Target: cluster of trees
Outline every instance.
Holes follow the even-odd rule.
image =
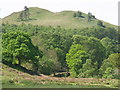
[[[87,17],[87,21],[89,22],[93,19],[95,19],[95,16],[91,14],[93,13],[88,12]],[[78,17],[83,18],[84,16],[83,17],[82,12],[78,11],[72,15],[74,16],[72,17]],[[103,25],[101,21],[97,21],[99,22],[97,24],[101,26]]]
[[[75,13],[74,12],[73,17],[82,17],[82,12],[79,11]]]
[[[109,43],[108,37],[106,37],[101,40],[98,39],[93,37],[87,37],[78,35],[74,35],[76,36],[73,36],[73,42],[71,47],[69,51],[66,55],[66,59],[69,69],[70,67],[71,75],[74,77],[96,77],[100,75],[105,78],[114,78],[119,76],[115,73],[115,69],[120,65],[118,65],[119,61],[118,62],[119,58],[118,60],[119,54],[117,52],[117,46],[114,45],[116,44],[111,44],[112,42],[111,40]],[[106,60],[107,58],[109,67],[108,66],[104,66],[106,65]],[[109,68],[113,71],[111,72],[107,71],[109,69],[107,68]],[[107,39],[108,41],[105,42],[106,41],[103,41]],[[111,65],[112,67],[109,66]],[[106,72],[107,72],[107,76],[106,73]],[[108,76],[111,75],[113,76]]]
[[[29,63],[33,64],[34,69],[33,67],[32,69],[37,73],[38,69],[38,65],[39,59],[40,58],[43,56],[42,51],[39,50],[38,47],[33,45],[29,36],[30,35],[28,35],[25,33],[17,31],[18,32],[14,32],[4,33],[2,36],[2,57],[3,63],[19,64],[17,65],[21,66],[24,63]],[[37,67],[34,67],[35,66]]]
[[[50,27],[42,26],[34,26],[29,24],[27,25],[24,24],[18,25],[3,24],[3,30],[2,28],[3,36],[3,61],[8,61],[14,64],[16,63],[20,65],[21,62],[22,64],[27,63],[32,64],[35,71],[38,72],[45,74],[50,74],[61,71],[69,71],[72,77],[93,77],[114,78],[118,78],[116,70],[119,69],[118,58],[119,58],[118,49],[117,32],[114,28],[104,27],[99,26],[97,27],[78,29],[77,30],[73,29],[66,29],[59,27],[54,27],[48,26]]]
[[[95,17],[96,16],[92,15],[92,13],[88,12],[87,19],[89,23],[92,19],[95,19]]]
[[[20,11],[19,19],[22,21],[26,21],[30,20],[30,15],[29,8],[26,7],[28,6],[25,6],[23,11],[21,13]]]
[[[84,18],[83,14],[81,13],[83,12],[78,11],[72,15],[74,16],[72,17]],[[89,22],[93,19],[95,19],[95,17],[96,16],[92,15],[93,14],[89,12],[87,15],[87,21]],[[101,27],[105,27],[106,26],[102,24],[104,23],[100,20],[98,20],[97,23],[97,25]]]

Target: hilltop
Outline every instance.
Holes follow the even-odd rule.
[[[21,12],[22,11],[18,12],[14,12],[10,15],[4,18],[3,17],[3,21],[2,19],[3,23],[17,24],[21,24],[22,23],[36,25],[51,26],[55,27],[60,26],[64,28],[71,28],[71,29],[75,28],[79,29],[77,28],[81,29],[79,28],[94,27],[92,26],[96,27],[97,25],[98,19],[94,18],[96,19],[92,19],[89,23],[87,20],[87,14],[86,14],[82,12],[82,16],[84,17],[73,17],[74,13],[78,12],[76,11],[65,11],[57,12],[53,12],[43,9],[36,7],[30,7],[29,9],[30,15],[30,19],[32,20],[26,21],[19,21],[18,18]],[[104,25],[110,27],[115,27],[116,29],[116,26],[106,22],[102,21]]]

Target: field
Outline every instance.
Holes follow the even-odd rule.
[[[3,75],[2,79],[3,79],[2,83],[2,87],[5,88],[117,88],[118,86],[118,81],[115,79],[103,79],[87,78],[77,78],[63,77],[59,78],[61,77],[57,77],[47,76],[42,74],[39,76],[33,75],[27,74],[29,73],[22,72],[16,69],[14,69],[6,65],[2,64],[3,73],[1,74]]]

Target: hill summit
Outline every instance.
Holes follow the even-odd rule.
[[[18,24],[24,23],[27,24],[39,25],[48,26],[54,26],[52,27],[60,26],[64,28],[78,28],[76,29],[81,28],[83,28],[97,26],[97,24],[99,20],[98,19],[97,20],[95,16],[90,13],[86,14],[82,12],[78,11],[67,11],[55,12],[57,13],[53,12],[43,9],[36,7],[29,7],[31,8],[27,8],[29,9],[30,19],[31,20],[26,21],[22,21],[18,20],[19,17],[22,11],[18,12],[15,12],[8,16],[4,18],[3,17],[3,21],[2,19],[3,23]],[[115,27],[114,25],[107,23],[108,22],[100,21],[106,26]],[[88,16],[89,18],[88,14],[90,14],[95,17],[93,18],[89,21],[88,20]],[[77,16],[77,14],[81,15],[82,16]]]

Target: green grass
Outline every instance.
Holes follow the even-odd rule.
[[[30,8],[30,18],[33,20],[25,21],[23,22],[22,20],[22,22],[17,19],[19,16],[20,12],[15,12],[8,16],[3,19],[3,23],[8,23],[6,22],[13,24],[19,24],[23,23],[36,25],[51,26],[55,26],[53,27],[60,26],[64,28],[72,28],[70,29],[76,28],[80,28],[78,29],[83,28],[97,26],[97,23],[98,19],[94,19],[90,22],[87,22],[87,14],[83,13],[82,16],[83,14],[84,18],[77,18],[73,17],[73,14],[77,11],[65,11],[54,13],[47,10],[35,7],[31,7],[33,8]],[[117,27],[111,24],[107,23],[103,21],[104,25],[108,26],[109,27],[113,27],[117,28]]]
[[[14,69],[6,65],[2,64],[3,69],[2,80],[2,87],[5,88],[117,88],[118,86],[118,81],[114,79],[88,79],[90,78],[86,79],[81,79],[81,81],[75,81],[73,80],[74,81],[69,80],[69,78],[64,80],[63,78],[58,78],[61,80],[57,80],[53,77],[50,78],[52,79],[47,79],[41,76],[30,75],[21,71]],[[79,79],[78,77],[77,79]],[[64,81],[61,81],[62,80]],[[67,81],[68,80],[70,81]]]
[[[111,88],[106,86],[100,85],[84,85],[80,84],[82,85],[77,85],[77,83],[67,83],[55,82],[51,82],[47,81],[46,83],[46,81],[41,83],[33,82],[32,82],[28,80],[24,80],[18,83],[13,82],[10,80],[7,81],[6,79],[5,81],[3,81],[2,87],[5,88]]]
[[[28,86],[26,85],[24,86],[20,85],[22,86],[14,85],[5,85],[7,86],[3,85],[3,88],[107,88],[109,87],[101,86],[97,86],[83,85],[55,85],[47,84],[49,85],[45,84],[47,85],[31,85],[33,86],[29,85]]]

